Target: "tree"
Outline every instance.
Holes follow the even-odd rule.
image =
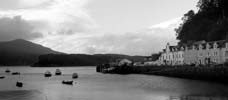
[[[227,20],[228,12],[228,0],[199,0],[197,6],[199,9],[200,10],[196,13],[192,10],[189,11],[185,14],[184,15],[182,19],[182,23],[180,24],[178,28],[175,29],[177,37],[175,37],[179,40],[180,40],[179,44],[183,44],[188,42],[189,41],[201,41],[199,40],[214,41],[224,39],[225,36],[226,38],[226,34],[228,31],[228,26],[227,28],[228,18]]]

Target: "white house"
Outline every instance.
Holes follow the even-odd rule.
[[[167,43],[166,47],[161,54],[160,58],[159,56],[159,61],[161,65],[183,65],[184,61],[184,47],[176,46],[171,46],[169,45],[171,44]]]
[[[133,62],[127,59],[122,59],[118,61],[118,66],[121,66],[126,64],[127,65],[131,65],[132,63]]]
[[[180,46],[171,46],[169,45],[171,44],[167,43],[166,47],[163,51],[159,59],[160,64],[165,65],[193,65],[191,64],[198,65],[217,64],[222,64],[226,62],[228,62],[228,41],[226,40],[221,40],[219,41],[211,41],[213,42],[200,41],[189,44],[187,44]]]

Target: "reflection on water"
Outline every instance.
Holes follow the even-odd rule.
[[[48,70],[53,73],[55,72],[56,68],[42,68],[20,67],[10,67],[9,70],[17,72],[21,72],[21,75],[14,76],[10,74],[7,74],[4,72],[6,68],[2,67],[0,69],[0,75],[4,75],[7,77],[4,79],[0,79],[0,100],[227,100],[228,92],[228,86],[226,85],[214,83],[199,81],[174,78],[163,77],[150,75],[124,75],[106,74],[96,73],[94,67],[64,68],[60,68],[63,74],[64,75],[58,76],[53,76],[49,78],[44,77],[43,73]],[[65,85],[61,84],[61,80],[73,80],[77,83],[72,86]],[[22,81],[25,85],[21,88],[19,88],[15,85],[17,81]],[[71,76],[76,71],[79,75],[79,79],[72,79]]]
[[[14,91],[0,91],[0,100],[45,100],[46,98],[46,96],[40,92],[36,90],[18,90]]]
[[[228,100],[228,97],[220,97],[206,96],[171,96],[169,100]]]

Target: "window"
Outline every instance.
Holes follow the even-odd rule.
[[[225,51],[225,56],[228,57],[228,51]]]
[[[199,55],[201,58],[203,54],[201,53],[199,53]],[[228,52],[227,51],[227,53],[228,53]]]
[[[217,56],[218,54],[218,52],[216,50],[214,53],[214,56]]]
[[[206,46],[207,49],[210,49],[210,45],[208,43]]]
[[[214,43],[214,48],[217,48],[217,43]]]
[[[202,48],[201,44],[200,46],[199,44],[199,50],[203,49]]]

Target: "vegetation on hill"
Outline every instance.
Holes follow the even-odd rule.
[[[93,66],[98,64],[107,63],[116,59],[121,59],[126,58],[135,61],[141,61],[143,60],[143,56],[131,56],[115,54],[97,54],[93,55],[79,54],[66,54],[55,51],[50,49],[51,48],[44,47],[38,44],[33,43],[25,40],[19,39],[16,40],[4,42],[0,42],[0,65],[3,66],[26,66],[30,65],[41,66]]]
[[[115,61],[117,59],[121,59],[126,58],[135,61],[142,61],[144,57],[142,56],[131,56],[115,54],[98,54],[94,55],[78,54],[46,54],[48,55],[43,55],[39,56],[39,58],[38,62],[33,65],[34,66],[44,67],[67,66],[95,66],[100,64],[109,63],[111,61]]]
[[[187,42],[204,40],[209,41],[214,41],[219,40],[226,39],[228,34],[228,0],[199,0],[197,6],[198,8],[198,12],[195,13],[193,10],[188,11],[182,18],[182,22],[179,27],[175,29],[175,30],[177,34],[177,39],[180,40],[179,44],[187,43]]]
[[[50,49],[42,46],[38,44],[33,43],[25,40],[19,39],[16,40],[4,42],[0,42],[0,65],[14,66],[17,65],[30,65],[34,63],[38,60],[38,56],[40,55],[47,54],[58,54],[61,52],[57,52]]]

